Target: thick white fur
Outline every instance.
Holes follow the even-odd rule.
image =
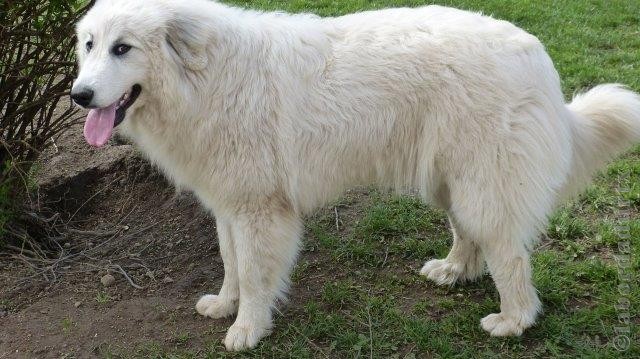
[[[93,86],[99,106],[111,104],[136,82],[143,86],[142,95],[127,115],[121,129],[180,187],[189,188],[215,215],[226,276],[219,294],[202,296],[196,307],[199,313],[214,318],[239,313],[224,342],[230,351],[253,347],[271,330],[273,302],[284,295],[300,241],[302,216],[353,186],[375,184],[387,189],[418,189],[426,201],[447,210],[456,235],[448,258],[427,262],[421,273],[443,285],[479,277],[486,262],[500,294],[501,312],[485,317],[480,324],[492,335],[518,335],[534,323],[541,306],[532,283],[529,253],[552,210],[569,195],[580,191],[594,172],[612,158],[640,140],[640,97],[618,85],[604,85],[576,98],[572,105],[565,105],[557,72],[538,39],[509,23],[473,13],[438,6],[366,12],[335,18],[246,11],[203,0],[99,0],[78,26],[80,70],[79,83]],[[113,60],[108,49],[117,41],[135,46],[126,56]],[[84,42],[92,38],[95,50],[86,54]]]

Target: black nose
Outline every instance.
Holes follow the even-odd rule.
[[[70,95],[74,102],[83,107],[88,107],[93,99],[94,91],[90,89],[86,88],[82,88],[77,91],[72,90],[71,95]]]

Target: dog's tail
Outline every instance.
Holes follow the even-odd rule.
[[[572,170],[563,194],[565,198],[577,194],[587,186],[595,172],[603,168],[611,159],[640,142],[640,95],[619,84],[609,84],[598,86],[587,92],[576,96],[568,107],[570,113],[573,136],[573,153]]]

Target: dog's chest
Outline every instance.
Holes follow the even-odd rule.
[[[275,179],[265,175],[264,166],[275,167],[273,152],[266,150],[267,146],[253,137],[251,141],[229,131],[222,131],[211,128],[182,128],[176,127],[169,131],[153,131],[143,128],[136,128],[133,132],[136,143],[146,155],[176,186],[196,192],[200,198],[206,199],[212,207],[217,203],[228,201],[230,196],[248,192],[269,192],[271,187],[275,186]]]

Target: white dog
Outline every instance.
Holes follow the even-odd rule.
[[[420,190],[424,200],[447,210],[454,232],[453,247],[446,259],[427,261],[420,273],[440,284],[476,279],[483,273],[485,261],[500,294],[501,312],[485,316],[480,325],[493,336],[519,335],[534,323],[541,306],[531,279],[530,251],[556,205],[583,189],[594,172],[640,139],[640,96],[617,85],[603,85],[575,98],[571,105],[565,105],[558,75],[541,42],[514,25],[474,13],[436,6],[366,12],[335,18],[247,11],[204,0],[99,0],[77,26],[80,73],[71,93],[76,103],[91,109],[85,124],[85,138],[94,147],[106,144],[115,126],[122,123],[121,129],[180,187],[191,189],[215,215],[225,275],[219,294],[203,296],[195,306],[200,314],[217,319],[237,313],[237,320],[228,330],[224,343],[229,350],[252,348],[271,330],[273,304],[286,293],[288,278],[299,248],[303,215],[353,186],[375,184],[384,188]]]

